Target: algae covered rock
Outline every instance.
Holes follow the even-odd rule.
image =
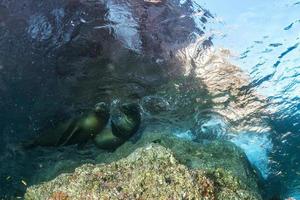
[[[237,178],[224,170],[219,169],[208,171],[197,169],[190,169],[186,166],[181,164],[174,156],[171,150],[157,144],[150,144],[136,150],[127,157],[109,164],[97,164],[99,165],[86,164],[76,169],[74,173],[63,174],[50,181],[34,186],[28,188],[25,197],[26,200],[59,199],[147,199],[254,199],[262,199],[255,191],[245,190],[241,188]]]
[[[238,177],[242,187],[247,190],[258,191],[259,174],[252,167],[243,151],[232,143],[224,140],[207,141],[205,140],[196,142],[189,140],[179,138],[173,133],[172,128],[164,127],[155,128],[155,127],[145,129],[137,141],[128,141],[118,148],[116,151],[109,154],[102,154],[97,157],[97,162],[104,162],[108,163],[122,158],[127,156],[136,149],[154,143],[158,144],[169,149],[173,152],[175,158],[181,163],[192,169],[199,169],[208,171],[215,170],[220,168],[236,177]]]

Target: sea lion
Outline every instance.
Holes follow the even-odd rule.
[[[94,141],[95,145],[101,149],[113,150],[114,149],[121,145],[121,144],[125,142],[125,140],[114,135],[112,131],[111,126],[110,125],[105,128],[104,129],[101,133],[96,135],[94,139]]]
[[[132,103],[127,103],[117,107],[112,111],[111,116],[110,123],[105,129],[95,136],[94,141],[96,146],[102,149],[108,149],[112,150],[119,146],[132,136],[133,134],[137,132],[141,122],[141,117],[140,110],[138,104]]]
[[[112,131],[116,136],[120,138],[127,139],[131,137],[134,133],[136,133],[139,127],[141,122],[141,118],[140,109],[139,105],[135,103],[126,103],[119,106],[119,112],[115,113],[111,118],[111,123]]]
[[[59,146],[77,144],[82,144],[86,143],[89,139],[91,139],[99,132],[105,127],[108,122],[109,118],[109,109],[107,105],[103,102],[102,102],[95,105],[95,109],[92,112],[85,116],[81,118],[77,121],[76,125],[71,132],[65,132],[61,138],[59,143],[57,145]]]
[[[61,123],[55,128],[47,131],[39,136],[31,142],[24,145],[25,148],[32,148],[38,146],[63,146],[77,144],[81,145],[86,143],[90,139],[91,139],[105,127],[109,119],[109,108],[105,103],[101,102],[101,103],[96,104],[94,110],[86,115],[82,117],[68,120],[68,121]]]
[[[76,125],[76,120],[74,119],[70,119],[68,120],[58,124],[55,128],[51,129],[49,129],[49,128],[43,131],[42,132],[40,135],[33,139],[32,140],[23,142],[22,145],[24,149],[29,149],[34,148],[38,146],[42,146],[46,147],[57,146],[59,143],[63,134],[69,133],[73,130]]]

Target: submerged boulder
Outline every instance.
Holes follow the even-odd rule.
[[[229,173],[238,178],[239,182],[243,184],[244,190],[259,191],[259,184],[261,180],[261,176],[259,172],[253,168],[247,158],[246,154],[238,147],[234,144],[230,142],[222,140],[208,141],[210,140],[202,140],[195,142],[185,138],[180,138],[174,134],[172,127],[168,128],[167,126],[163,128],[159,126],[160,127],[147,127],[137,139],[136,141],[130,140],[125,143],[113,152],[104,154],[99,154],[96,159],[98,163],[109,163],[127,156],[138,148],[146,146],[153,143],[160,145],[171,150],[176,159],[182,164],[192,169],[198,170],[199,169],[207,171],[213,171],[219,169],[221,169]]]
[[[171,150],[160,145],[152,143],[137,149],[127,157],[109,164],[86,164],[80,167],[76,168],[75,172],[63,174],[48,182],[29,187],[25,195],[25,200],[58,199],[156,199],[250,199],[261,199],[257,190],[253,190],[246,186],[235,176],[225,169],[219,168],[208,170],[200,169],[191,169],[179,162],[174,155]]]

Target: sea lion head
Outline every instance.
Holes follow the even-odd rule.
[[[136,133],[140,125],[141,121],[141,114],[139,105],[135,103],[125,103],[120,105],[116,108],[116,112],[112,115],[111,119],[111,123],[112,131],[114,135],[125,140],[129,138],[135,133]]]
[[[104,102],[99,102],[101,103],[97,103],[95,106],[94,111],[96,114],[103,114],[101,115],[105,114],[108,114],[109,112],[109,106]]]
[[[140,114],[141,116],[140,112],[140,108],[138,104],[134,103],[125,103],[120,106],[120,111],[127,115],[132,116],[130,117],[135,117],[139,118],[141,117]]]

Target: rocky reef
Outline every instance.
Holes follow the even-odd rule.
[[[184,172],[175,172],[187,182],[194,185],[194,190],[185,185],[182,190],[191,191],[190,195],[199,195],[204,197],[202,190],[196,191],[198,178],[192,177],[188,178],[184,175],[201,173],[212,185],[207,185],[214,190],[207,193],[207,198],[230,199],[226,191],[232,191],[232,199],[243,199],[238,191],[245,191],[252,198],[259,198],[256,176],[242,151],[230,143],[222,141],[207,141],[203,140],[195,142],[179,139],[173,135],[174,129],[182,127],[194,131],[196,136],[203,126],[202,119],[206,110],[211,110],[227,117],[235,129],[242,130],[248,125],[255,126],[244,115],[250,116],[255,119],[263,119],[262,115],[254,113],[253,109],[263,105],[253,92],[239,93],[248,83],[241,70],[223,60],[224,54],[219,56],[211,50],[212,46],[211,39],[205,33],[206,22],[212,17],[209,12],[191,1],[170,0],[172,1],[100,0],[58,0],[37,2],[32,0],[16,1],[0,0],[0,68],[1,72],[0,77],[0,137],[1,165],[0,182],[0,198],[19,197],[23,195],[26,186],[19,180],[25,180],[30,185],[38,185],[28,189],[27,198],[43,199],[43,197],[30,195],[45,187],[50,191],[44,191],[39,195],[48,195],[46,199],[74,199],[67,191],[58,191],[52,196],[53,191],[47,186],[56,183],[63,189],[68,182],[60,182],[73,175],[61,175],[55,179],[61,173],[94,169],[101,166],[81,165],[85,163],[107,163],[100,169],[112,171],[109,167],[128,156],[138,148],[144,148],[153,142],[171,150],[178,163],[171,166],[177,169],[180,163],[185,165]],[[38,148],[30,152],[22,152],[17,147],[21,139],[40,135],[42,127],[50,126],[65,117],[82,116],[99,101],[110,103],[116,100],[127,100],[143,104],[143,123],[150,129],[142,130],[131,140],[127,141],[114,152],[103,151],[88,145],[86,149],[78,149],[74,147],[46,148]],[[146,187],[151,189],[164,188],[154,184],[156,179],[149,179],[149,185],[140,186],[137,191]],[[89,185],[98,184],[97,179],[92,179],[85,185],[72,188],[81,191]],[[107,184],[111,184],[117,180],[124,185],[138,180],[124,179],[109,180]],[[152,163],[145,158],[149,166],[165,168],[159,161]],[[134,173],[143,169],[131,162],[134,168],[124,174]],[[168,192],[173,194],[176,187],[169,184]],[[228,177],[229,182],[217,182],[223,176]],[[87,180],[91,176],[87,174],[81,180]],[[51,182],[40,185],[43,180]],[[107,189],[107,194],[114,189]],[[160,127],[152,127],[158,123]],[[111,173],[117,173],[117,168]],[[103,141],[108,138],[99,138]]]
[[[114,152],[101,154],[96,159],[102,164],[85,164],[77,168],[71,173],[64,173],[58,176],[53,180],[29,187],[25,195],[25,200],[44,199],[158,199],[261,199],[258,184],[258,180],[257,175],[251,167],[242,151],[230,143],[216,141],[202,144],[180,139],[169,134],[166,129],[165,133],[145,130],[143,136],[136,142],[128,141]]]

